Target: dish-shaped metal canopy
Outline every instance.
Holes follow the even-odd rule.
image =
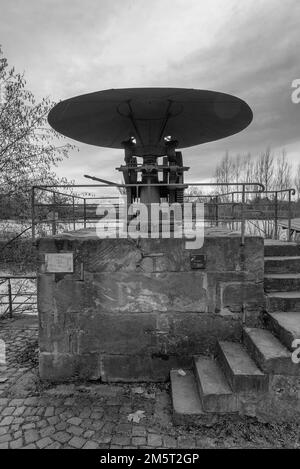
[[[55,130],[68,137],[84,143],[111,148],[124,148],[125,142],[135,143],[135,156],[144,156],[148,155],[161,156],[166,154],[166,142],[174,140],[178,142],[177,147],[181,149],[230,136],[242,130],[249,125],[253,117],[251,109],[243,100],[231,95],[214,91],[174,88],[132,88],[127,89],[113,89],[95,92],[71,98],[58,103],[50,112],[48,118],[49,123]]]

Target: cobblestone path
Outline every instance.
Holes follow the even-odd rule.
[[[38,380],[38,362],[37,321],[35,317],[0,320],[0,339],[5,343],[7,360],[6,365],[0,365],[0,449],[11,448],[50,448],[84,448],[88,449],[103,448],[177,448],[286,447],[299,448],[299,425],[269,425],[257,422],[253,419],[245,419],[238,422],[228,419],[224,425],[196,428],[181,428],[173,425],[168,384],[156,385],[133,384],[115,385],[96,383],[82,383],[63,385],[44,385]],[[139,410],[144,411],[143,418],[137,423],[128,421],[129,415]]]

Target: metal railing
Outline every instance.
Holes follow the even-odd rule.
[[[127,189],[134,188],[137,195],[136,200],[138,201],[138,195],[141,187],[149,187],[149,184],[129,184],[107,183],[106,184],[52,185],[41,185],[32,187],[32,239],[35,240],[37,227],[40,224],[50,224],[52,228],[50,234],[55,235],[60,224],[64,225],[71,224],[74,231],[78,223],[82,224],[85,229],[88,223],[95,222],[96,216],[91,217],[90,208],[95,209],[95,205],[97,205],[105,200],[109,201],[120,198],[116,195],[102,197],[96,196],[92,197],[71,193],[61,192],[60,189],[71,189],[72,191],[80,189],[85,189],[89,191],[95,189],[121,188],[125,190]],[[245,219],[244,215],[245,197],[247,193],[260,193],[264,192],[264,186],[260,183],[240,183],[185,183],[184,188],[194,187],[201,188],[205,187],[212,188],[231,187],[233,186],[242,189],[236,192],[242,194],[242,207],[241,230],[242,244],[244,244],[245,232]],[[47,192],[51,194],[50,198],[46,199],[46,203],[37,202],[37,191]],[[43,207],[49,210],[47,217],[42,218],[38,213],[38,209]],[[67,217],[59,217],[63,212],[63,207],[69,207],[66,212]],[[161,187],[171,185],[164,183],[157,183],[150,185]],[[179,188],[182,189],[183,184],[171,184],[173,189]],[[222,194],[207,195],[207,197],[218,199]],[[65,199],[71,199],[71,203],[66,203]],[[251,187],[256,189],[252,191],[246,190]],[[185,200],[194,196],[186,195]],[[218,215],[216,219],[217,224],[220,222]],[[60,210],[58,212],[58,206],[60,206]],[[61,196],[63,200],[59,200]],[[93,201],[92,205],[89,201]]]
[[[263,184],[255,183],[185,183],[185,188],[202,188],[206,187],[220,189],[236,186],[237,190],[209,194],[184,194],[184,201],[204,200],[207,209],[206,220],[217,226],[221,223],[239,223],[243,245],[246,231],[246,223],[254,223],[254,220],[272,222],[272,236],[277,240],[280,218],[287,221],[288,240],[291,240],[293,209],[292,197],[295,193],[295,189],[291,188],[276,190],[265,190]],[[99,204],[105,207],[105,203],[113,203],[114,199],[119,199],[120,196],[90,196],[60,192],[61,188],[74,190],[79,189],[96,189],[121,188],[125,190],[133,187],[138,195],[140,187],[150,187],[146,184],[120,184],[106,183],[108,184],[36,186],[32,188],[32,238],[35,239],[37,225],[45,223],[51,226],[51,234],[56,234],[61,224],[64,228],[68,223],[74,231],[79,223],[85,228],[100,218],[96,216],[96,209]],[[47,192],[51,196],[44,202],[39,202],[36,195],[37,191]],[[46,208],[49,212],[47,217],[41,217],[38,213],[39,208]],[[172,188],[182,188],[182,184],[172,184]],[[168,186],[168,184],[158,183],[151,186]],[[252,200],[255,194],[257,199]],[[71,198],[71,203],[66,201]]]
[[[232,209],[232,218],[234,219],[238,218],[234,214],[235,208],[241,207],[241,211],[243,212],[243,218],[247,220],[247,214],[253,214],[256,210],[256,216],[258,220],[272,221],[274,224],[274,239],[278,239],[278,230],[280,219],[287,220],[287,225],[288,241],[291,241],[292,231],[292,219],[293,215],[292,204],[292,197],[296,192],[294,188],[287,188],[278,190],[250,191],[243,192],[241,191],[233,191],[226,193],[217,195],[216,197],[218,205],[225,205],[219,200],[223,197],[231,196],[231,200],[228,204]],[[259,199],[255,201],[251,200],[249,204],[245,199],[246,194],[259,194]],[[241,201],[235,201],[234,196],[241,194]],[[260,202],[262,194],[265,198],[263,203]],[[279,194],[284,195],[280,201]],[[255,210],[250,209],[251,204],[253,205]],[[283,214],[284,215],[280,215],[280,207]]]
[[[7,317],[12,318],[14,313],[37,313],[37,299],[36,280],[36,276],[25,276],[2,275],[0,278],[0,318]],[[34,288],[29,289],[28,280],[34,280],[35,282]]]

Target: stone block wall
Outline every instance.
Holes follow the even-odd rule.
[[[39,265],[38,282],[38,295],[40,355],[40,378],[56,381],[78,379],[100,379],[104,381],[160,381],[168,379],[169,371],[174,366],[190,366],[192,356],[197,353],[212,354],[217,339],[240,340],[242,320],[254,324],[264,307],[263,278],[263,239],[258,237],[246,237],[244,247],[238,234],[215,228],[206,232],[203,248],[199,250],[186,250],[184,240],[178,239],[137,240],[123,239],[99,239],[89,229],[38,240]],[[74,257],[74,273],[46,273],[45,268],[45,254],[72,252]],[[193,268],[190,257],[200,253],[206,257],[202,268]]]

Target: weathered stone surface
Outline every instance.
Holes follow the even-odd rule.
[[[217,340],[221,338],[230,338],[237,341],[241,336],[241,327],[237,318],[227,317],[222,317],[218,314],[206,313],[178,313],[174,314],[168,313],[160,316],[160,326],[161,334],[159,334],[159,350],[169,354],[181,356],[187,356],[191,357],[196,354],[209,354],[215,350]]]
[[[266,295],[267,311],[273,312],[279,311],[292,312],[296,312],[300,310],[300,291],[290,291],[286,292],[284,291],[282,292],[276,292],[270,293]]]
[[[97,321],[93,321],[93,316],[90,316],[92,320],[90,324],[86,320],[82,325],[81,333],[79,339],[79,344],[78,353],[102,352],[103,353],[132,354],[149,352],[156,349],[157,341],[157,323],[156,314],[152,313],[139,314],[134,314],[124,313],[120,314],[100,313],[97,317]]]
[[[252,283],[245,281],[241,282],[222,283],[220,287],[221,291],[220,293],[221,297],[221,308],[227,308],[232,311],[250,310],[251,311],[262,311],[265,306],[265,300],[263,288],[263,283]]]
[[[265,373],[281,375],[291,375],[300,376],[300,366],[292,362],[292,355],[284,345],[268,330],[259,328],[244,328],[243,333],[243,341],[247,348],[247,349],[255,361]]]
[[[158,354],[156,355],[104,355],[102,358],[102,380],[110,382],[119,382],[117,381],[130,382],[165,381],[169,380],[169,371],[174,367],[190,365],[191,367],[191,360],[186,357],[171,356]]]
[[[52,353],[40,352],[39,373],[41,378],[47,380],[60,381],[58,380],[82,379],[87,379],[96,380],[100,378],[101,374],[101,360],[99,354],[90,353],[86,354],[82,354]]]
[[[265,320],[268,327],[279,339],[287,348],[288,350],[293,351],[293,341],[300,338],[300,312],[293,312],[270,312],[265,314]]]
[[[238,234],[220,229],[208,230],[201,250],[188,250],[183,239],[143,239],[139,240],[117,239],[98,239],[93,232],[87,230],[59,235],[39,241],[40,269],[38,284],[38,303],[40,323],[40,373],[42,377],[57,380],[81,378],[115,380],[119,379],[148,380],[166,379],[170,366],[179,362],[190,364],[194,353],[211,353],[215,348],[217,338],[235,340],[241,338],[240,314],[257,313],[264,307],[262,287],[263,271],[263,243],[260,237],[247,237],[242,248]],[[44,253],[76,251],[74,274],[48,274],[44,272],[43,261]],[[198,253],[206,255],[205,269],[191,269],[190,256]],[[136,360],[135,364],[131,361],[133,356]]]
[[[95,275],[94,286],[95,290],[94,294],[97,299],[95,303],[106,311],[140,312],[163,311],[205,311],[207,302],[206,283],[206,274],[202,272],[172,272],[168,273],[161,273],[149,274],[139,273],[127,275],[122,273],[109,276],[98,274]]]
[[[265,269],[265,273],[269,274],[276,273],[282,274],[283,273],[296,273],[300,272],[300,256],[275,256],[271,257],[265,257],[265,263],[264,261]]]
[[[267,239],[264,243],[264,252],[265,256],[299,256],[300,254],[300,246],[298,243]]]
[[[264,278],[264,285],[265,291],[269,292],[288,291],[288,292],[295,291],[299,292],[300,288],[300,273],[274,273],[272,274],[266,274]]]
[[[227,379],[230,384],[233,391],[237,392],[250,391],[263,392],[268,391],[268,375],[266,375],[259,369],[241,344],[232,342],[218,341],[218,360]]]
[[[195,375],[198,387],[200,397],[204,411],[208,412],[227,413],[237,412],[238,408],[237,395],[233,393],[220,367],[215,360],[202,356],[194,357]]]

